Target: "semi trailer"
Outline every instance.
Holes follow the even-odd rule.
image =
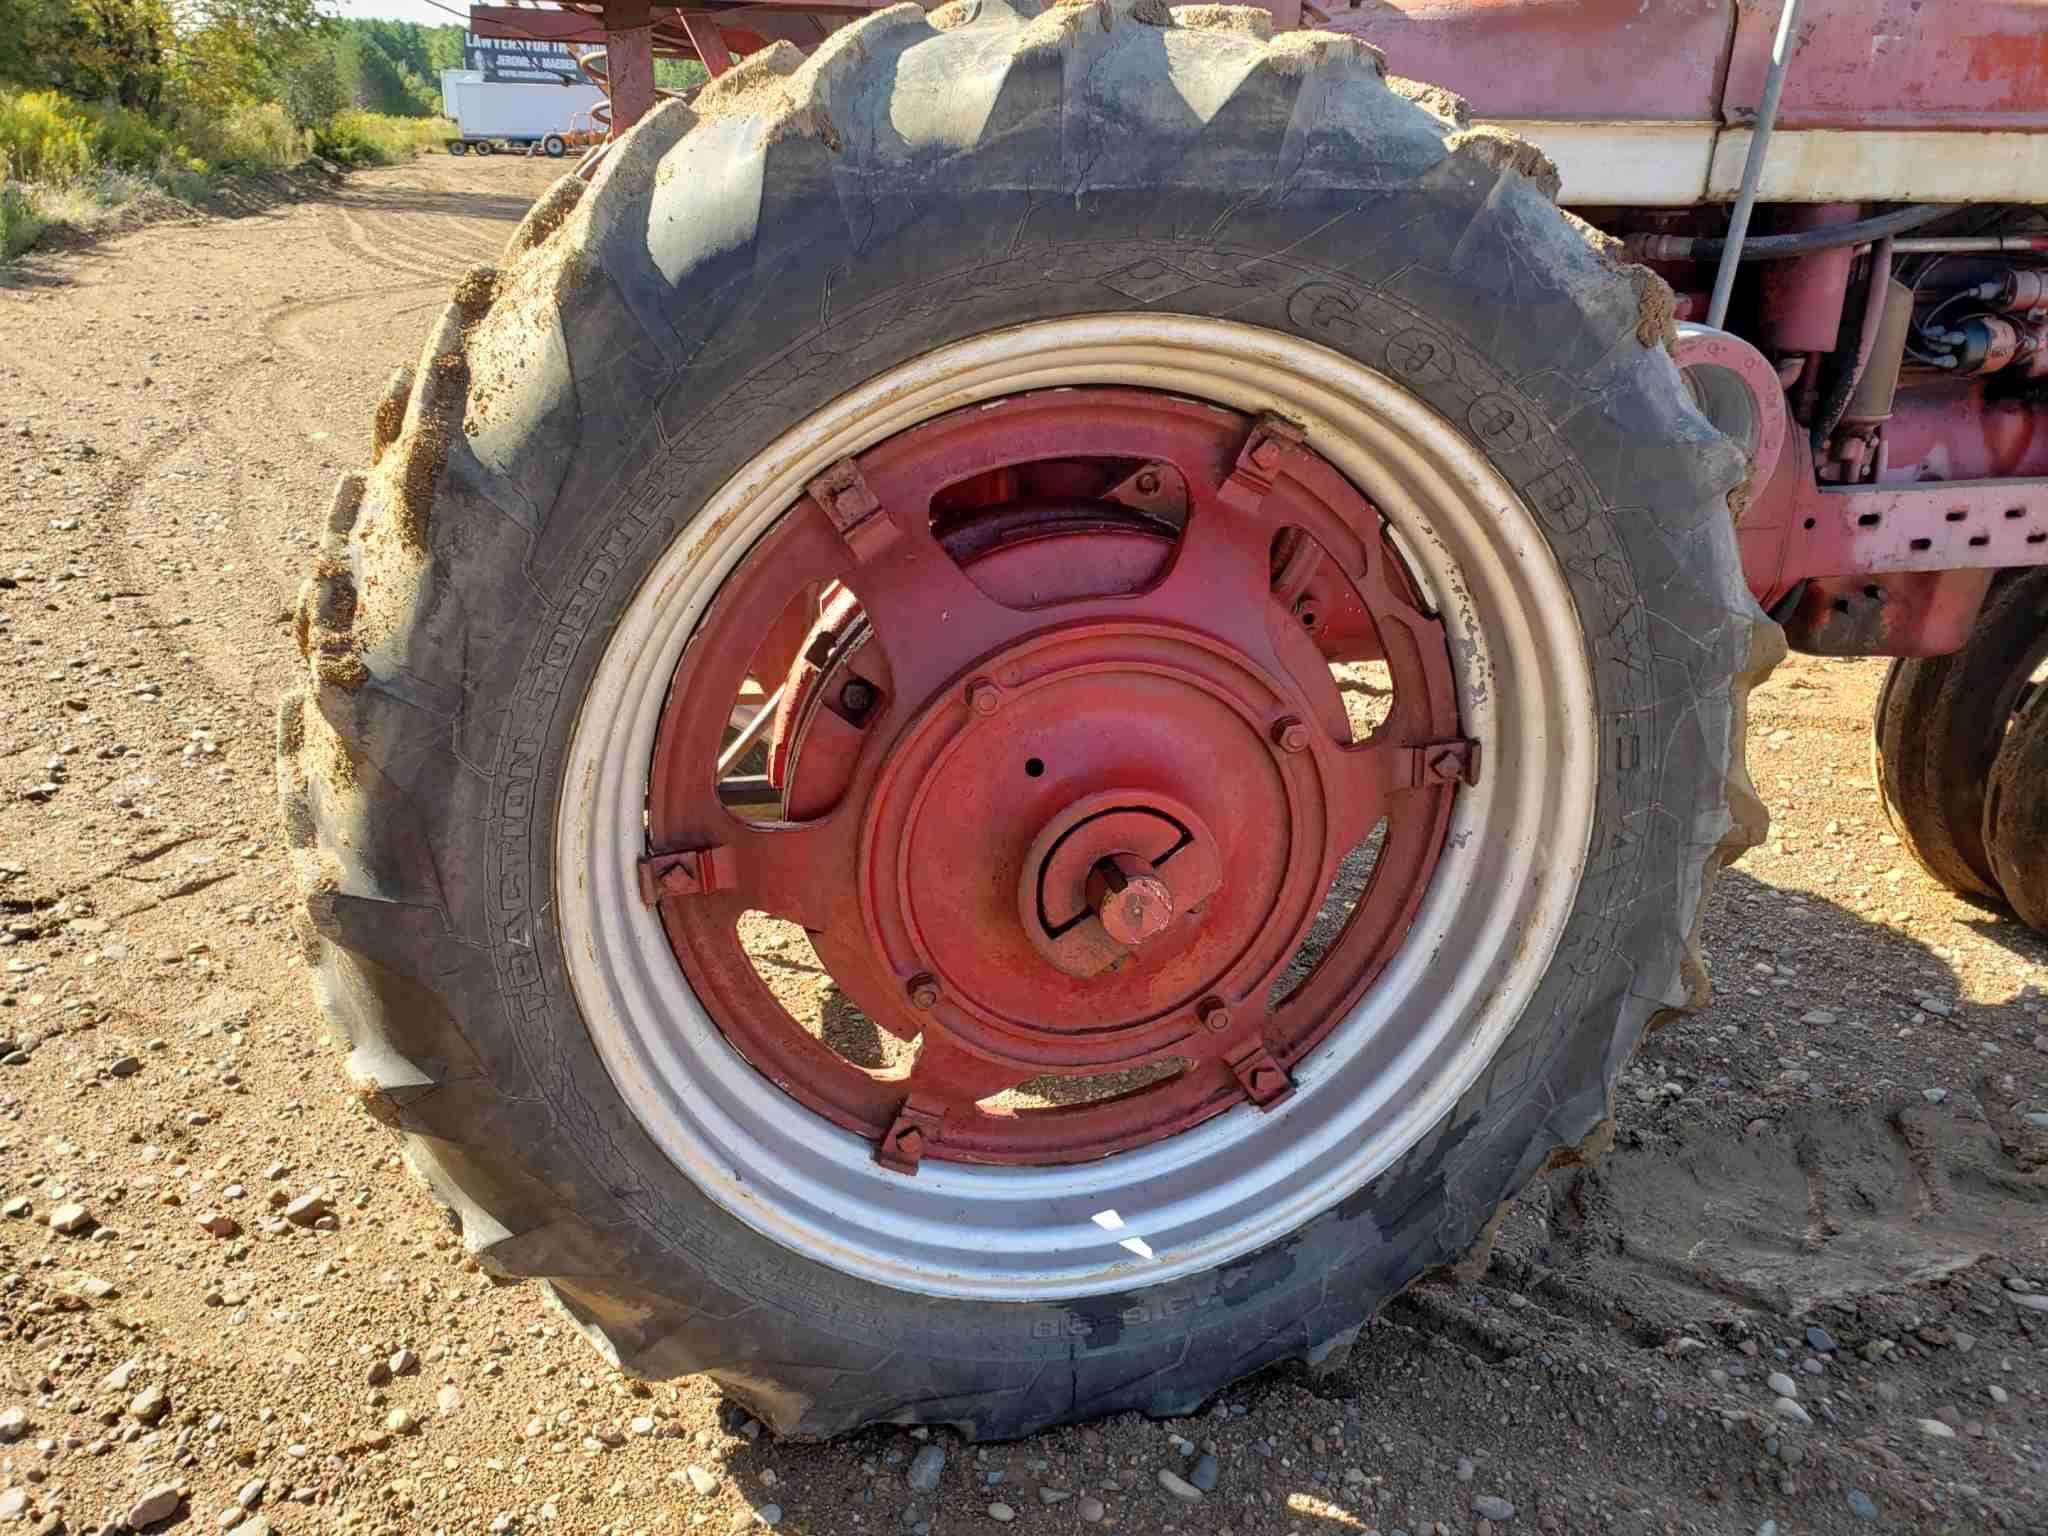
[[[445,142],[450,154],[489,154],[505,148],[557,158],[590,140],[589,121],[592,109],[604,105],[604,91],[586,81],[564,78],[539,81],[493,81],[477,70],[443,70],[441,77],[444,115],[456,125],[457,133]]]

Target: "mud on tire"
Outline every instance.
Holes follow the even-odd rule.
[[[1183,27],[1154,3],[1077,4],[1039,13],[964,0],[929,15],[904,4],[841,30],[807,60],[780,44],[646,120],[614,148],[587,191],[567,181],[536,206],[497,269],[468,274],[381,420],[368,472],[342,481],[299,615],[308,681],[280,704],[280,783],[317,987],[369,1112],[396,1128],[487,1270],[543,1280],[600,1349],[644,1375],[707,1371],[783,1434],[826,1436],[874,1420],[945,1423],[986,1438],[1126,1409],[1181,1415],[1226,1383],[1277,1359],[1328,1360],[1386,1296],[1470,1249],[1517,1188],[1598,1133],[1616,1076],[1649,1021],[1689,1001],[1688,954],[1710,872],[1759,833],[1741,757],[1744,694],[1781,645],[1741,582],[1728,508],[1742,457],[1693,410],[1668,354],[1656,280],[1618,264],[1552,206],[1556,175],[1530,147],[1426,111],[1352,38],[1264,32],[1264,13],[1200,7]],[[897,1291],[792,1253],[731,1216],[662,1155],[600,1062],[573,996],[550,906],[566,744],[613,624],[665,550],[716,539],[700,510],[778,435],[879,373],[958,342],[1057,316],[1211,316],[1305,340],[1390,377],[1472,440],[1535,516],[1570,585],[1593,679],[1599,740],[1592,843],[1554,961],[1506,1040],[1449,1111],[1377,1175],[1276,1242],[1202,1273],[1080,1298],[994,1302]]]

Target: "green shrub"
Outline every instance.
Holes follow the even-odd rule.
[[[93,160],[93,121],[78,105],[53,92],[0,92],[0,179],[11,177],[23,181],[55,182],[86,174]]]
[[[41,234],[44,224],[36,209],[28,188],[20,182],[0,180],[0,261],[4,261],[29,248]]]
[[[312,152],[348,166],[393,163],[437,147],[455,131],[445,119],[402,117],[352,110],[336,113],[330,121],[312,132]]]

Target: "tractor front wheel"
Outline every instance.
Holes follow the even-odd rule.
[[[1424,111],[1349,37],[1264,34],[1264,12],[1201,8],[1187,27],[1145,0],[1029,11],[973,0],[930,14],[899,5],[837,31],[808,61],[778,43],[616,143],[590,187],[565,179],[521,225],[502,268],[467,275],[375,441],[372,468],[343,482],[300,616],[309,683],[281,705],[280,778],[319,988],[371,1110],[397,1129],[486,1269],[542,1279],[612,1358],[644,1375],[708,1371],[782,1433],[816,1437],[882,1419],[999,1437],[1122,1409],[1174,1415],[1275,1359],[1330,1360],[1386,1296],[1471,1248],[1526,1180],[1600,1136],[1616,1075],[1651,1018],[1696,996],[1692,942],[1711,872],[1758,832],[1742,764],[1745,691],[1781,643],[1743,586],[1728,507],[1743,455],[1696,412],[1665,346],[1669,296],[1554,209],[1555,177],[1529,147]]]

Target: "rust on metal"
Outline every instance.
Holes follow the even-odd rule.
[[[735,875],[733,851],[723,846],[646,855],[638,863],[638,884],[643,903],[651,908],[667,897],[701,896],[732,887]]]

